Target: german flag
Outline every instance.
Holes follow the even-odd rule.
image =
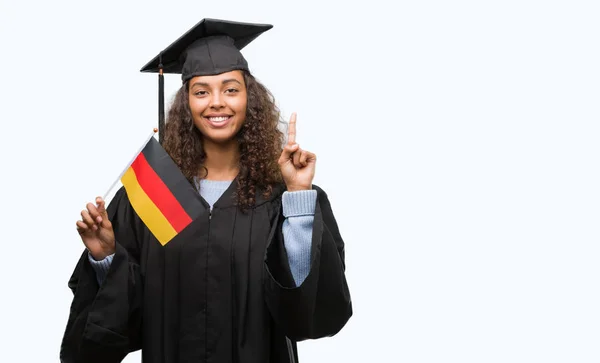
[[[120,179],[126,191],[133,208],[147,227],[163,246],[191,223],[202,211],[200,198],[197,192],[190,184],[170,157],[154,137],[150,139],[125,171]]]

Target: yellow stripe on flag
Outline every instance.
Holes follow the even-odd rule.
[[[134,170],[130,167],[122,176],[121,180],[127,192],[128,197],[134,209],[151,232],[163,246],[171,240],[177,233],[165,217],[144,191],[139,184]]]

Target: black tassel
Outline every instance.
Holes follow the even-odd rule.
[[[158,101],[158,106],[159,118],[158,122],[159,142],[162,146],[164,135],[165,118],[164,111],[164,80],[163,71],[162,56],[162,52],[159,56],[159,81],[158,86],[159,90]]]

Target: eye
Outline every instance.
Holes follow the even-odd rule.
[[[225,91],[227,93],[235,93],[240,92],[236,89],[234,88],[230,88]]]
[[[202,90],[197,90],[199,91],[195,91],[194,94],[194,95],[199,96],[203,96],[207,94],[209,92]]]

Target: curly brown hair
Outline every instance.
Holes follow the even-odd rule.
[[[270,91],[263,85],[248,71],[243,71],[247,92],[247,104],[246,119],[237,135],[240,152],[238,182],[236,198],[237,205],[244,209],[252,208],[255,204],[257,191],[262,191],[265,198],[270,196],[275,185],[283,181],[277,161],[281,153],[284,140],[284,134],[278,127],[281,121],[280,112]],[[193,179],[205,177],[207,171],[203,164],[206,159],[206,155],[203,149],[201,133],[194,125],[188,101],[189,82],[185,82],[176,94],[165,124],[165,134],[162,146],[175,162],[188,180],[194,187],[199,188]]]

